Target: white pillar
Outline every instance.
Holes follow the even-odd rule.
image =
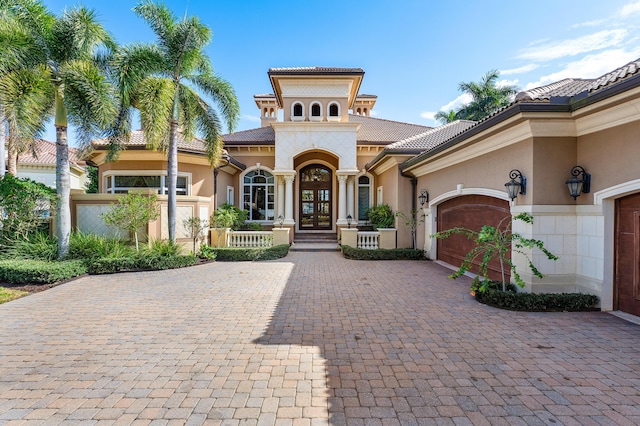
[[[293,187],[294,175],[289,175],[284,177],[285,181],[285,222],[293,222]]]
[[[354,210],[354,188],[355,176],[349,176],[347,182],[347,215],[351,215],[355,222],[353,223],[357,223],[357,221]]]
[[[277,211],[276,220],[280,215],[285,216],[285,182],[283,176],[276,176],[277,182]]]
[[[338,222],[345,222],[347,214],[346,212],[347,208],[346,200],[347,202],[346,183],[348,176],[346,175],[338,175],[339,189],[338,214]]]

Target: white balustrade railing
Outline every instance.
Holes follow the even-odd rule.
[[[370,232],[359,231],[357,234],[357,247],[363,249],[369,249],[373,250],[378,249],[379,241],[379,232],[374,231]]]
[[[231,231],[227,233],[227,247],[272,247],[273,243],[273,232],[269,231]]]

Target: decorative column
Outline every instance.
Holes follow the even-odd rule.
[[[355,217],[354,204],[354,192],[355,176],[349,176],[347,182],[347,215],[351,215],[357,225],[357,218]]]
[[[275,218],[277,222],[277,220],[280,215],[285,216],[285,182],[282,176],[276,176],[277,182],[277,214]]]
[[[293,175],[284,175],[285,185],[285,223],[294,223],[293,214],[293,183],[295,176]]]
[[[338,175],[337,177],[339,184],[339,189],[338,212],[338,224],[346,224],[347,208],[347,198],[346,183],[349,175]]]

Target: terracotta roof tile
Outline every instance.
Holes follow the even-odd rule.
[[[206,152],[203,140],[199,138],[194,138],[190,141],[185,141],[180,132],[178,134],[178,150],[200,153],[204,153]],[[144,133],[140,130],[134,130],[136,131],[131,131],[130,138],[126,145],[127,148],[141,148],[146,147],[146,142],[144,137]],[[106,139],[94,140],[92,144],[95,149],[104,149],[107,145]]]
[[[298,74],[302,75],[317,74],[345,74],[364,73],[364,69],[360,68],[330,67],[320,67],[316,66],[314,67],[292,67],[274,68],[270,68],[268,72],[270,74]]]
[[[45,165],[49,165],[56,166],[56,143],[40,139],[35,139],[34,142],[35,143],[34,152],[30,150],[19,155],[18,160],[18,164]],[[79,166],[84,166],[85,162],[79,158],[80,152],[77,148],[69,147],[69,160],[70,162]]]

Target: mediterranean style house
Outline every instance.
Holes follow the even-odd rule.
[[[471,245],[465,238],[433,239],[432,233],[454,227],[480,228],[527,211],[535,217],[533,225],[512,221],[513,232],[541,240],[560,259],[554,263],[533,249],[529,254],[546,278],[539,279],[529,274],[525,258],[514,252],[513,260],[531,292],[581,291],[599,295],[603,311],[615,309],[640,316],[640,86],[639,59],[595,79],[567,79],[519,93],[511,104],[481,122],[457,121],[437,128],[380,119],[370,116],[378,98],[358,92],[365,72],[359,68],[304,67],[300,68],[272,68],[267,72],[274,92],[253,97],[261,117],[261,127],[223,136],[225,154],[221,166],[211,169],[200,141],[179,141],[178,215],[208,218],[218,205],[229,203],[249,211],[249,220],[266,226],[289,227],[292,239],[312,233],[334,235],[337,239],[349,223],[365,225],[367,208],[384,203],[409,217],[413,211],[426,220],[419,225],[417,243],[429,258],[451,266],[458,266]],[[134,188],[149,188],[165,199],[166,160],[163,154],[146,150],[142,132],[135,132],[118,162],[107,162],[105,141],[96,141],[91,160],[99,166],[100,191],[106,199]],[[96,202],[84,196],[74,196],[74,220],[78,226],[95,215]],[[410,229],[397,219],[397,247],[411,247],[412,241]],[[157,235],[166,236],[161,223],[166,219],[166,206],[156,227]]]

